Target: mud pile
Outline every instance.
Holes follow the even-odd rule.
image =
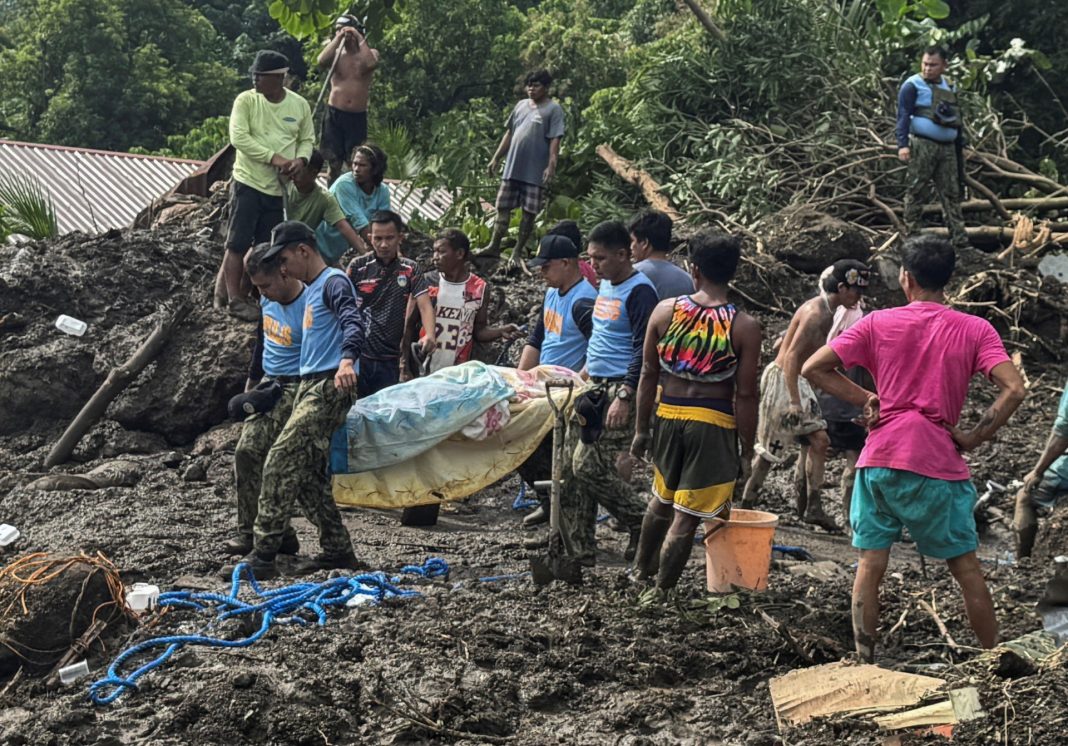
[[[522,573],[529,567],[518,514],[510,508],[519,484],[514,476],[445,511],[432,529],[401,527],[395,513],[347,509],[343,514],[361,559],[390,574],[433,555],[444,558],[453,570],[447,580],[420,581],[421,598],[330,613],[326,627],[278,625],[259,643],[243,649],[185,648],[111,707],[95,708],[86,701],[87,689],[121,650],[150,637],[202,629],[209,619],[184,610],[152,617],[138,629],[116,624],[88,652],[92,677],[68,688],[48,689],[39,676],[0,679],[0,743],[109,744],[587,743],[878,744],[885,737],[864,717],[825,720],[779,735],[767,680],[796,668],[837,660],[852,650],[849,601],[853,553],[844,537],[814,531],[792,516],[789,467],[770,476],[761,506],[782,516],[777,543],[801,545],[840,568],[825,578],[809,577],[792,562],[776,562],[767,594],[741,595],[738,610],[693,607],[704,597],[703,558],[697,546],[683,581],[679,606],[643,610],[622,573],[625,536],[599,524],[597,565],[581,590],[558,586],[536,590],[526,576],[484,583],[481,578]],[[0,249],[0,318],[22,317],[0,325],[0,521],[18,526],[23,538],[0,552],[1,563],[31,552],[104,554],[116,564],[126,584],[147,580],[166,590],[192,586],[224,592],[228,584],[215,574],[228,559],[216,547],[233,534],[233,452],[240,425],[221,425],[228,396],[242,386],[253,328],[210,309],[211,282],[221,254],[210,201],[170,225]],[[956,729],[956,743],[1057,742],[1068,714],[1063,694],[1068,678],[1064,665],[1005,679],[974,648],[958,592],[942,563],[920,561],[908,545],[895,551],[883,595],[881,665],[944,677],[954,686],[978,686],[986,716]],[[59,433],[113,367],[126,359],[175,300],[192,296],[196,307],[161,355],[112,406],[60,472],[86,473],[81,481],[47,477],[39,466]],[[977,484],[992,478],[1004,483],[1030,469],[1049,431],[1064,370],[1025,355],[1033,393],[1000,437],[969,456]],[[1006,640],[1039,627],[1034,605],[1050,572],[1048,560],[1003,564],[1010,534],[996,518],[986,525],[982,554]],[[761,316],[770,340],[799,301],[814,294],[816,277],[768,254],[748,254],[736,282],[740,303]],[[543,290],[535,279],[494,277],[492,323],[533,321]],[[51,325],[60,312],[89,322],[85,337],[66,337]],[[919,599],[931,602],[963,649],[952,651]],[[979,385],[964,421],[973,423],[993,397],[992,387]],[[314,528],[300,518],[293,520],[306,554],[317,550]],[[842,466],[835,460],[828,473],[828,509],[843,519],[830,489]],[[1062,528],[1039,536],[1047,556],[1063,538]],[[239,631],[222,623],[213,633],[236,638]],[[995,506],[1011,514],[1011,497],[1001,497]],[[481,351],[491,361],[500,349]]]

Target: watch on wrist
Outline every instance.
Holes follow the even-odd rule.
[[[616,398],[620,400],[628,402],[633,399],[633,391],[629,387],[625,386],[621,386],[616,393]]]

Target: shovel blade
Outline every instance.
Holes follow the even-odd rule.
[[[547,585],[555,580],[560,580],[577,587],[582,584],[582,567],[581,562],[566,553],[561,536],[557,533],[550,536],[548,551],[547,555],[543,557],[531,557],[531,570],[533,579],[536,585],[541,586]]]

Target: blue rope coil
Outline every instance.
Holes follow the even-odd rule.
[[[353,576],[332,578],[322,583],[303,583],[267,590],[261,588],[247,563],[240,563],[233,569],[229,595],[208,592],[176,591],[159,594],[158,606],[190,609],[200,612],[216,611],[215,617],[203,630],[209,630],[218,623],[234,617],[263,614],[259,629],[246,637],[233,641],[203,634],[169,635],[142,641],[119,654],[108,668],[107,676],[90,685],[89,698],[96,705],[106,705],[116,701],[126,690],[136,690],[138,679],[167,662],[178,650],[187,645],[228,648],[248,647],[262,638],[274,624],[294,624],[305,626],[308,621],[295,614],[305,610],[315,615],[318,626],[326,625],[328,608],[345,605],[356,596],[371,596],[371,602],[376,604],[387,598],[420,596],[418,591],[398,587],[400,575],[388,580],[384,572],[365,573]],[[448,577],[449,565],[441,558],[429,558],[421,565],[405,565],[399,572],[428,578]],[[120,672],[126,663],[146,651],[162,647],[166,649],[156,657],[124,676]],[[238,598],[244,580],[258,598],[251,603]]]
[[[512,509],[517,511],[530,509],[539,505],[540,500],[536,498],[526,498],[527,486],[525,482],[521,480],[519,492],[513,502]]]

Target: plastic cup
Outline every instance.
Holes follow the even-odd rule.
[[[84,659],[75,663],[59,669],[59,676],[60,680],[64,685],[68,685],[79,679],[89,674],[89,667],[87,661]]]
[[[56,328],[67,334],[79,337],[83,335],[87,328],[87,324],[81,320],[65,315],[59,315],[55,322]]]
[[[160,593],[159,587],[155,585],[144,583],[135,583],[126,591],[126,604],[129,609],[133,611],[146,611],[155,607]]]
[[[0,524],[0,547],[5,547],[16,541],[20,536],[20,531],[15,527],[8,524]]]

